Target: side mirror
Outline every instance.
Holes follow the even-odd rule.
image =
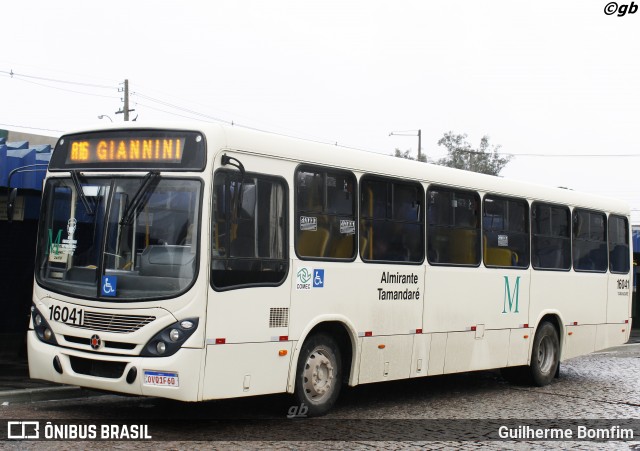
[[[11,223],[13,218],[14,211],[17,194],[18,191],[17,188],[13,188],[10,192],[8,197],[7,204],[7,219],[9,223]]]

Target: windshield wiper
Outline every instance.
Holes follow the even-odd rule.
[[[119,223],[121,225],[129,225],[133,219],[135,212],[142,203],[148,196],[153,185],[155,185],[160,173],[156,171],[153,171],[146,174],[140,186],[132,198],[132,200],[126,208]]]
[[[87,213],[91,216],[94,214],[93,210],[90,205],[89,200],[88,200],[80,183],[78,172],[77,170],[71,170],[70,172],[73,183]]]

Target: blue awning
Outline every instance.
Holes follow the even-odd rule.
[[[636,228],[636,226],[635,225],[632,229],[632,248],[634,253],[640,253],[640,228]]]
[[[10,142],[6,142],[6,138],[0,137],[0,187],[7,187],[9,174],[15,169],[21,167],[38,164],[48,164],[52,153],[52,149],[50,145],[45,145],[29,146],[29,141]],[[44,170],[34,172],[16,173],[11,180],[11,187],[42,191],[42,184],[45,174]],[[43,165],[41,169],[47,169]]]

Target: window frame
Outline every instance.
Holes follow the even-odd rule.
[[[606,212],[587,208],[576,207],[572,209],[571,224],[572,248],[572,267],[575,272],[601,274],[606,274],[609,269],[609,259],[608,236],[608,220]],[[604,241],[606,252],[607,263],[604,270],[598,270],[580,269],[576,268],[575,247],[577,241],[589,241],[591,240],[577,239],[574,234],[574,217],[579,212],[585,212],[589,214],[595,214],[604,216]]]
[[[531,206],[527,198],[504,195],[487,192],[482,196],[481,227],[482,263],[486,268],[495,269],[507,269],[526,270],[531,267],[531,241],[532,237],[531,230]],[[525,266],[516,266],[490,265],[486,263],[485,228],[484,222],[485,214],[485,204],[488,198],[492,198],[497,200],[501,200],[509,202],[522,202],[526,207],[526,214],[527,216],[524,221],[526,232],[512,232],[518,234],[527,235],[525,242],[527,246],[527,261]],[[511,250],[511,246],[505,248]]]
[[[237,181],[241,179],[241,174],[237,171],[225,168],[219,168],[214,171],[212,179],[212,185],[210,225],[210,249],[208,257],[209,261],[209,276],[210,280],[209,284],[214,291],[219,292],[248,288],[259,287],[278,287],[283,285],[287,281],[291,268],[291,263],[289,257],[289,213],[289,186],[286,178],[278,175],[255,172],[246,172],[243,177],[251,177],[262,180],[280,183],[283,189],[283,245],[283,259],[273,259],[273,260],[286,262],[286,267],[282,278],[277,282],[253,282],[236,284],[222,287],[216,286],[212,274],[214,257],[212,253],[214,248],[212,244],[215,234],[214,228],[216,211],[213,204],[215,197],[215,192],[216,186],[215,179],[217,174],[224,173],[235,176]],[[243,258],[229,256],[225,258],[218,258],[219,261]],[[251,260],[271,260],[271,259],[256,257]]]
[[[426,261],[432,266],[443,266],[463,268],[477,268],[481,266],[483,261],[482,254],[482,199],[478,191],[472,189],[436,184],[430,184],[425,192],[425,230],[426,234],[425,243],[425,253]],[[464,263],[436,262],[431,261],[429,254],[431,239],[431,227],[453,229],[471,230],[471,228],[464,228],[453,226],[432,225],[428,218],[429,198],[429,194],[432,190],[437,191],[444,191],[452,193],[466,193],[475,198],[477,207],[476,211],[478,220],[478,226],[472,230],[477,231],[476,247],[477,257],[477,262],[468,264]]]
[[[357,253],[361,260],[366,263],[379,264],[419,265],[425,264],[426,256],[426,199],[425,195],[426,191],[422,183],[415,180],[405,180],[394,177],[389,177],[367,173],[360,177],[358,182],[359,192],[357,211],[358,215],[357,219],[358,227]],[[391,260],[365,259],[361,252],[359,239],[362,235],[360,228],[362,220],[388,222],[395,224],[414,224],[423,227],[420,234],[421,240],[421,259],[413,261],[405,260]],[[362,214],[362,207],[364,188],[364,183],[369,181],[376,183],[384,183],[387,187],[395,185],[402,185],[408,187],[415,187],[419,188],[418,197],[418,201],[422,203],[419,220],[415,222],[411,222],[389,218],[388,204],[386,218],[364,217]],[[391,214],[393,217],[393,198],[392,196]],[[387,197],[390,192],[387,191]]]
[[[359,253],[358,212],[359,185],[357,177],[353,171],[346,169],[329,166],[302,163],[297,166],[294,171],[293,180],[294,197],[293,216],[294,251],[298,259],[304,261],[321,261],[344,262],[351,262],[355,261]],[[353,182],[352,207],[353,220],[355,224],[354,242],[352,255],[348,258],[309,256],[299,254],[299,219],[301,212],[298,208],[298,174],[301,172],[316,172],[328,174],[340,174],[345,175],[351,178]],[[324,194],[325,198],[322,213],[314,213],[325,216],[340,218],[340,214],[329,213],[324,211],[327,201],[326,188],[326,184],[323,184]]]
[[[573,245],[572,222],[572,213],[571,208],[567,205],[536,200],[531,203],[530,208],[530,236],[531,240],[530,253],[531,266],[534,270],[541,271],[546,271],[569,272],[573,269]],[[534,234],[533,227],[534,218],[533,217],[533,210],[538,205],[554,208],[560,208],[565,210],[568,214],[568,230],[569,252],[569,268],[549,268],[539,267],[535,265],[533,260],[534,250],[534,236],[541,236],[551,238],[563,238],[558,236],[552,236],[541,234]]]
[[[607,254],[609,260],[608,269],[611,274],[628,275],[631,271],[631,266],[632,242],[629,241],[629,236],[630,228],[629,219],[625,216],[613,213],[608,215],[607,222],[607,229],[606,233],[607,239],[607,246],[608,250]],[[626,236],[627,256],[628,257],[626,261],[628,266],[626,271],[614,271],[612,268],[611,247],[610,232],[611,228],[610,226],[610,222],[612,218],[618,219],[622,219],[624,221],[626,228]]]

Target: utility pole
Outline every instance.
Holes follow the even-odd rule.
[[[134,109],[129,109],[129,84],[128,79],[125,79],[124,82],[124,89],[123,87],[124,95],[123,101],[125,106],[114,114],[124,114],[124,121],[129,121],[129,112],[134,111],[136,110]],[[123,91],[118,90],[121,92]]]
[[[421,129],[417,129],[419,130],[397,131],[391,132],[390,131],[389,136],[416,136],[417,134],[418,140],[418,156],[417,160],[420,161],[421,159]]]
[[[125,79],[124,84],[124,121],[129,121],[129,92],[128,79]]]

